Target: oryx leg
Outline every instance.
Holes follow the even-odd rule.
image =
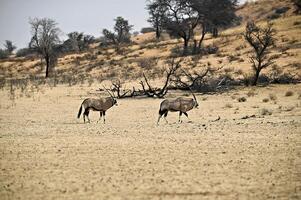
[[[86,108],[84,112],[83,119],[84,117],[84,124],[85,122],[85,115],[87,117],[88,121],[88,123],[90,123],[89,114],[89,108]]]
[[[167,125],[168,123],[168,122],[166,118],[168,114],[168,111],[166,111],[164,115],[164,118],[166,122]]]
[[[167,116],[167,112],[169,111],[165,110],[159,110],[159,116],[157,121],[157,125],[158,125],[160,120],[163,115],[164,115],[164,118],[166,122],[167,120],[165,118]]]
[[[160,113],[157,121],[157,125],[159,125],[159,122],[162,116]]]
[[[184,115],[190,120],[189,116],[188,116],[187,112],[184,112]]]
[[[97,120],[97,124],[101,119],[103,114],[101,110],[100,112],[100,117],[98,121]]]
[[[103,121],[105,125],[105,111],[102,112],[103,116]]]
[[[182,113],[180,110],[179,115],[179,121],[177,122],[182,123],[181,117]]]

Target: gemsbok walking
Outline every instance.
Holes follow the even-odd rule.
[[[108,109],[115,105],[117,105],[117,102],[114,96],[107,90],[108,94],[109,92],[110,97],[101,98],[97,99],[93,98],[88,98],[83,101],[80,107],[77,118],[78,117],[79,119],[82,112],[82,110],[84,110],[83,114],[84,124],[85,122],[85,117],[87,117],[88,121],[89,122],[90,122],[89,115],[90,110],[95,111],[99,111],[100,113],[100,119],[99,119],[100,121],[103,115],[103,121],[105,124],[105,114]]]
[[[169,111],[172,112],[179,112],[179,122],[182,122],[181,117],[181,116],[184,112],[184,114],[188,119],[188,114],[186,113],[194,108],[198,108],[198,103],[196,98],[194,94],[192,92],[193,98],[187,98],[181,97],[174,99],[171,100],[167,99],[161,102],[159,112],[159,117],[157,122],[157,126],[158,125],[161,118],[164,114],[164,118],[167,123],[166,117]]]

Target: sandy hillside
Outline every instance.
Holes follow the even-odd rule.
[[[181,39],[167,39],[163,41],[156,42],[153,33],[147,33],[136,37],[133,44],[127,46],[123,46],[118,54],[112,46],[106,47],[100,47],[97,45],[87,51],[79,53],[72,53],[60,57],[55,68],[55,76],[61,79],[65,82],[69,81],[65,79],[79,80],[84,78],[92,82],[114,79],[116,78],[136,81],[141,78],[143,72],[148,74],[152,73],[149,69],[145,69],[140,63],[151,60],[160,59],[160,63],[151,66],[153,72],[162,79],[162,73],[157,73],[163,68],[161,63],[173,57],[179,57],[173,52],[182,50],[183,43]],[[249,59],[251,48],[244,39],[243,34],[245,30],[245,23],[240,26],[236,27],[220,32],[220,37],[214,38],[209,34],[205,35],[204,46],[213,46],[218,47],[218,51],[214,54],[206,55],[198,55],[188,56],[183,58],[182,66],[188,70],[193,71],[193,70],[202,71],[208,67],[215,68],[223,67],[219,74],[230,73],[232,78],[237,79],[241,78],[245,75],[252,73],[252,68]],[[272,71],[278,71],[278,74],[287,73],[293,74],[300,78],[301,76],[301,53],[300,49],[301,45],[301,15],[296,16],[281,17],[271,21],[277,33],[275,37],[276,41],[276,46],[271,49],[271,54],[275,59],[275,64],[267,69],[262,70],[262,73],[269,76]],[[41,63],[40,59],[32,58],[10,58],[12,59],[0,60],[0,82],[9,77],[17,78],[40,77],[45,77],[45,64]],[[257,22],[261,26],[266,26],[266,22]],[[196,64],[196,68],[191,67]],[[195,37],[198,38],[198,32]]]
[[[77,120],[76,115],[81,101],[88,96],[87,92],[96,87],[70,87],[60,86],[52,89],[44,88],[20,98],[18,90],[14,105],[7,90],[0,91],[0,199],[136,199],[282,199],[301,199],[301,114],[300,85],[272,86],[235,90],[221,94],[205,95],[197,95],[200,108],[189,112],[191,122],[185,118],[182,124],[177,123],[178,116],[175,112],[168,115],[169,125],[162,120],[160,126],[155,125],[160,99],[134,99],[120,100],[118,106],[107,111],[107,124],[96,123],[99,114],[95,112],[91,114],[92,123],[84,125],[82,119]],[[240,97],[245,97],[247,102],[237,102]],[[181,96],[181,93],[172,93],[168,96]],[[222,118],[214,123],[218,116]]]

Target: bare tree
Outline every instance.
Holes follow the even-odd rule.
[[[203,70],[197,70],[199,71],[188,69],[190,70],[179,69],[173,76],[172,81],[176,86],[176,88],[184,90],[188,90],[191,89],[196,90],[200,90],[206,85],[207,85],[210,80],[214,74],[223,68],[223,65],[222,67],[214,68],[208,67],[204,67]],[[193,64],[196,65],[196,63]],[[193,68],[196,66],[192,67]]]
[[[115,91],[117,94],[117,98],[119,99],[123,98],[132,97],[134,96],[135,91],[134,87],[132,91],[130,90],[125,89],[127,88],[123,88],[124,83],[119,79],[117,79],[112,81],[111,80],[112,85],[111,90],[114,94]]]
[[[171,59],[173,60],[167,60],[166,63],[168,66],[166,70],[165,69],[165,74],[166,78],[163,87],[159,88],[155,88],[152,86],[151,86],[147,77],[143,72],[143,75],[144,81],[141,81],[140,83],[144,92],[144,94],[148,96],[149,97],[155,97],[162,98],[167,94],[168,90],[168,86],[169,86],[171,81],[172,75],[174,75],[177,70],[181,67],[181,64],[182,60],[175,61],[175,59]]]
[[[35,19],[30,19],[29,24],[30,22],[32,37],[29,46],[30,48],[34,49],[42,56],[46,63],[46,79],[49,75],[49,69],[51,68],[51,64],[56,62],[52,60],[56,60],[55,50],[54,49],[56,45],[60,42],[59,37],[60,30],[57,26],[57,24],[54,20],[47,18],[38,19],[40,18],[33,18]]]
[[[253,50],[253,54],[249,56],[252,67],[255,72],[254,80],[253,81],[252,85],[257,85],[257,83],[261,70],[273,64],[275,59],[273,56],[269,56],[269,51],[271,47],[275,44],[275,40],[274,38],[275,34],[275,30],[272,28],[272,24],[270,23],[267,24],[267,27],[263,28],[259,27],[253,22],[249,22],[246,26],[246,29],[244,34],[245,40],[249,43]]]

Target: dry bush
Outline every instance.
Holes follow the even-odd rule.
[[[224,108],[233,108],[233,105],[229,103],[225,104]]]
[[[240,58],[234,55],[230,55],[226,58],[228,58],[229,63],[236,61],[238,61]]]
[[[294,92],[290,91],[287,91],[285,94],[286,97],[289,97],[294,95]]]
[[[243,58],[239,58],[238,62],[244,62],[245,60]]]
[[[234,68],[232,67],[230,68],[226,68],[224,69],[224,73],[229,74],[227,73],[232,73],[234,70]]]
[[[301,68],[301,63],[297,62],[294,62],[290,64],[293,68],[300,70]]]
[[[142,59],[137,59],[137,65],[141,67],[143,69],[149,70],[150,69],[155,68],[153,67],[157,66],[158,62],[158,59],[156,58],[140,58]]]
[[[295,107],[293,106],[287,106],[289,107],[285,107],[284,110],[284,111],[289,112],[295,109]]]
[[[269,102],[270,99],[268,98],[264,98],[262,101],[265,103]]]
[[[244,45],[240,45],[236,47],[235,50],[238,51],[246,48],[248,46]]]
[[[264,116],[267,115],[272,115],[272,111],[268,109],[264,108],[263,107],[260,111],[260,114]]]
[[[246,102],[248,100],[244,97],[240,97],[236,100],[238,100],[238,102]]]
[[[275,101],[277,100],[277,96],[274,94],[269,94],[269,96],[270,100]]]
[[[94,78],[90,76],[89,76],[88,80],[86,81],[88,81],[88,85],[91,86],[94,82]]]
[[[208,98],[209,97],[204,97],[203,96],[202,101],[206,101]],[[301,97],[301,94],[300,95]]]
[[[253,90],[251,90],[247,92],[247,96],[250,97],[252,97],[258,94]]]
[[[243,75],[243,70],[239,69],[234,72],[236,75]]]

